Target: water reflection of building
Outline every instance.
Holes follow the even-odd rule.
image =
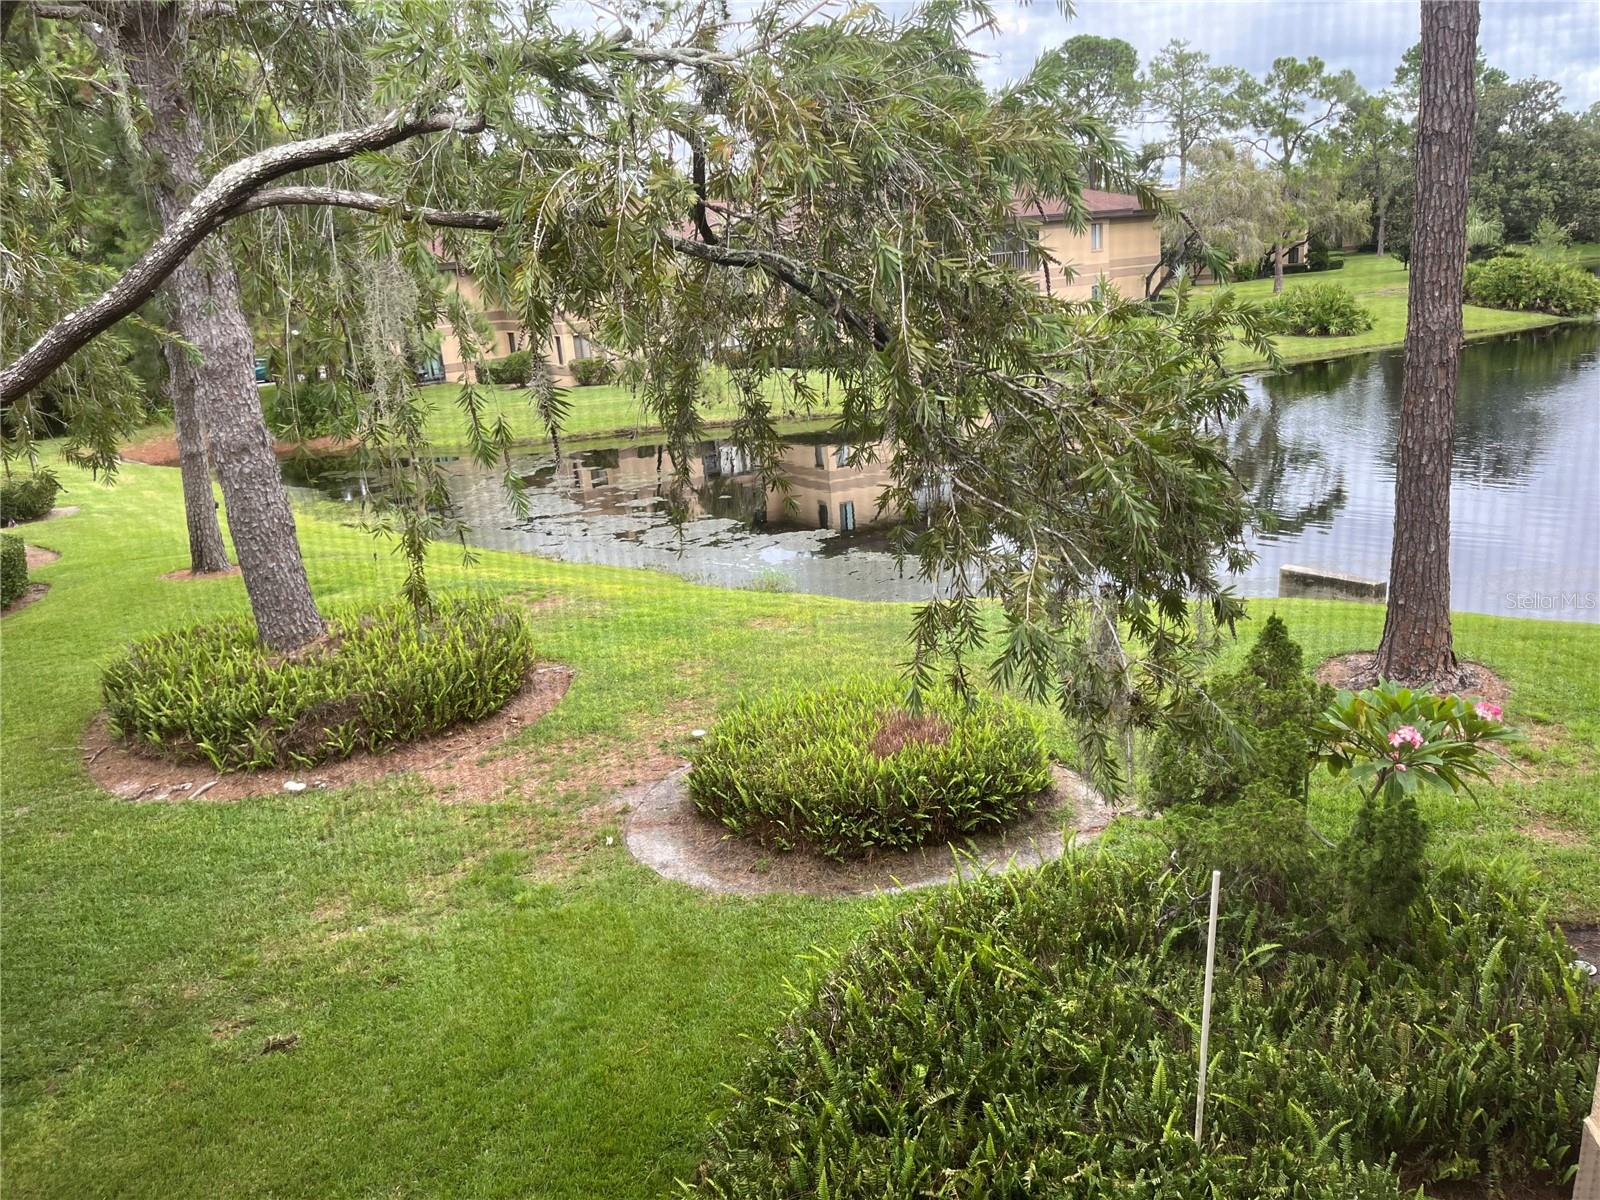
[[[757,528],[831,529],[846,533],[893,522],[898,513],[879,511],[880,497],[890,482],[887,465],[847,444],[802,436],[786,441],[781,449],[779,471],[788,488],[765,489],[749,457],[729,441],[712,440],[700,443],[689,465],[690,491],[685,498],[688,518],[708,516],[732,519]],[[556,473],[584,498],[584,508],[603,513],[636,510],[642,503],[665,502],[669,493],[673,464],[664,445],[645,445],[584,451],[565,457]]]

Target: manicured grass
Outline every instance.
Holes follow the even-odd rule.
[[[1285,289],[1313,282],[1335,282],[1349,289],[1374,315],[1373,329],[1350,337],[1277,337],[1273,342],[1286,363],[1313,361],[1404,345],[1406,323],[1408,274],[1406,266],[1392,257],[1369,254],[1344,255],[1345,267],[1339,271],[1286,275]],[[1469,339],[1482,338],[1560,323],[1561,319],[1535,313],[1510,312],[1467,305],[1463,311],[1465,337]],[[1266,300],[1273,294],[1271,276],[1232,285],[1243,295],[1254,300]],[[1230,365],[1246,370],[1264,365],[1264,361],[1243,346],[1236,346],[1227,357]]]
[[[3,780],[5,1177],[7,1196],[655,1197],[694,1170],[705,1125],[757,1036],[789,1006],[784,987],[814,953],[828,959],[892,902],[716,898],[659,879],[627,857],[614,807],[596,807],[620,787],[656,773],[739,691],[827,683],[845,670],[892,669],[904,656],[909,608],[697,587],[671,577],[485,552],[470,571],[440,547],[436,586],[521,594],[531,600],[540,655],[576,668],[572,690],[556,711],[516,739],[525,756],[504,790],[479,799],[430,792],[414,779],[229,803],[127,803],[89,782],[76,746],[98,703],[98,670],[129,638],[244,608],[241,581],[160,581],[186,559],[177,471],[128,466],[113,490],[65,475],[78,515],[25,528],[26,539],[63,555],[35,573],[52,591],[0,627]],[[1464,803],[1425,798],[1440,854],[1500,855],[1539,870],[1554,913],[1600,921],[1600,627],[1462,615],[1456,624],[1461,653],[1489,662],[1515,686],[1507,718],[1540,723],[1518,775]],[[301,528],[314,587],[324,603],[393,596],[400,569],[389,549],[333,522],[304,517]],[[1279,611],[1312,658],[1375,644],[1383,614],[1374,606],[1259,601],[1256,612]],[[1352,807],[1342,792],[1318,785],[1312,815],[1335,834]],[[268,1037],[293,1033],[293,1049],[263,1055]]]
[[[645,411],[639,395],[630,387],[613,384],[569,388],[570,411],[562,431],[564,438],[575,439],[608,436],[629,436],[659,429],[659,423]],[[503,416],[518,441],[542,442],[548,438],[546,429],[533,410],[527,390],[486,386],[485,424],[492,424],[497,416]],[[442,448],[459,447],[463,441],[463,418],[458,407],[460,388],[458,384],[438,384],[421,389],[430,406],[426,427],[430,443]],[[828,399],[821,376],[814,376],[818,403],[808,406],[788,385],[786,376],[771,376],[763,384],[776,419],[790,423],[838,414],[838,399]],[[729,424],[740,415],[737,393],[729,373],[721,367],[707,367],[706,400],[699,410],[706,425]]]

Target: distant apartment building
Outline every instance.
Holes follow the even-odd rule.
[[[1019,217],[1039,224],[1039,241],[1057,262],[1047,272],[1043,263],[1022,248],[998,250],[992,257],[1027,273],[1037,287],[1061,299],[1078,300],[1094,298],[1108,281],[1125,297],[1140,298],[1161,255],[1160,237],[1154,213],[1142,207],[1134,195],[1090,189],[1082,193],[1088,221],[1081,231],[1069,226],[1066,207],[1060,200],[1018,201],[1013,207]],[[552,335],[537,346],[513,315],[502,309],[488,309],[475,280],[462,269],[452,267],[454,286],[466,301],[483,309],[495,340],[487,358],[494,359],[525,349],[543,357],[557,386],[572,385],[571,361],[601,354],[603,349],[590,340],[585,329],[563,315],[557,317]],[[440,355],[420,373],[431,379],[459,382],[466,370],[459,342],[446,323],[440,325]],[[1061,266],[1072,268],[1070,280]]]

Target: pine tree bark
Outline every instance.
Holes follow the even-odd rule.
[[[1408,320],[1396,478],[1394,531],[1385,626],[1375,665],[1380,677],[1411,684],[1453,681],[1456,674],[1450,608],[1450,499],[1457,385],[1462,334],[1462,293],[1466,248],[1466,214],[1476,101],[1473,74],[1479,18],[1478,0],[1422,0],[1422,64],[1416,142],[1416,206],[1408,291]]]
[[[186,259],[171,276],[177,330],[202,356],[194,371],[194,405],[217,467],[235,548],[260,637],[275,650],[292,650],[320,635],[325,628],[310,590],[290,510],[256,392],[253,338],[244,314],[237,274],[223,247],[214,246]],[[177,219],[202,182],[203,142],[182,77],[190,11],[184,4],[156,3],[120,7],[114,33],[131,81],[152,115],[146,143],[161,159],[156,185],[157,207],[164,229]]]
[[[1273,290],[1274,294],[1281,293],[1284,285],[1283,266],[1284,248],[1282,242],[1274,243],[1272,252],[1273,256],[1273,263],[1274,279]]]
[[[212,486],[204,429],[195,401],[195,370],[184,349],[172,341],[167,343],[165,353],[168,369],[168,392],[173,407],[176,439],[178,445],[192,573],[196,575],[223,572],[231,567],[220,526]]]
[[[1380,259],[1385,255],[1387,204],[1380,204],[1378,208],[1378,215],[1376,231],[1376,254]]]

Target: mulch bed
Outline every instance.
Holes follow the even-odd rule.
[[[971,837],[958,846],[930,846],[907,852],[884,852],[859,861],[841,863],[807,851],[775,852],[738,836],[696,810],[685,786],[687,766],[660,780],[617,797],[630,808],[624,824],[624,841],[634,858],[666,878],[711,891],[743,895],[798,893],[827,897],[848,897],[944,884],[961,875],[1036,865],[1061,856],[1066,840],[1063,825],[1080,839],[1097,835],[1117,814],[1079,776],[1062,768],[1054,768],[1055,786],[1027,818],[998,833]]]
[[[24,544],[26,565],[29,571],[56,561],[61,557],[59,552],[55,550]]]
[[[180,457],[175,435],[167,434],[124,447],[119,454],[123,460],[155,466],[176,467],[180,466]],[[356,442],[332,437],[320,437],[302,442],[274,441],[273,450],[278,458],[287,458],[299,453],[337,453],[355,448]]]
[[[336,789],[402,772],[413,772],[437,789],[442,800],[469,802],[494,799],[527,768],[522,756],[514,752],[486,758],[492,749],[551,711],[566,693],[574,673],[566,666],[546,665],[531,670],[522,690],[500,711],[479,722],[457,728],[428,739],[374,754],[364,753],[306,768],[244,771],[219,774],[207,764],[149,756],[110,734],[103,714],[89,724],[81,744],[85,768],[96,784],[120,798],[132,801],[232,800],[285,793],[287,783],[305,784],[308,789]]]
[[[199,581],[219,579],[234,577],[240,575],[240,569],[236,563],[224,570],[197,574],[188,568],[176,570],[165,573],[160,576],[161,580],[182,581]]]
[[[1482,699],[1504,708],[1510,693],[1510,687],[1489,668],[1481,663],[1463,661],[1458,663],[1456,679],[1439,681],[1427,686],[1425,690],[1457,693]],[[1370,651],[1343,654],[1326,660],[1314,672],[1318,681],[1339,689],[1360,690],[1375,686],[1378,680],[1374,665],[1377,653]]]
[[[28,584],[22,594],[18,596],[0,610],[0,617],[9,616],[25,608],[43,598],[50,588],[49,583],[36,582]]]

